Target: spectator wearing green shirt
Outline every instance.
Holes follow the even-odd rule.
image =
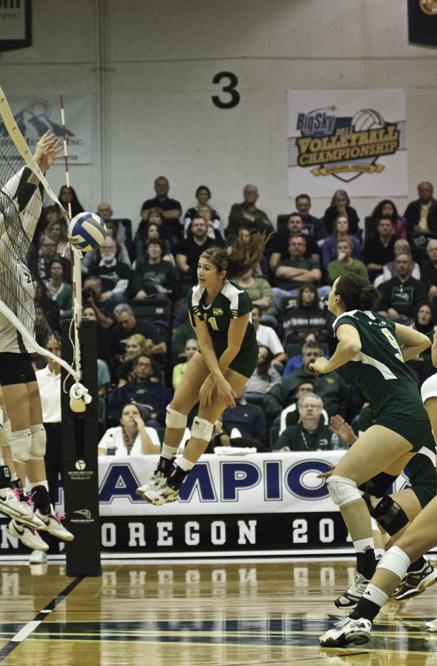
[[[273,302],[277,311],[281,310],[282,299],[296,297],[300,286],[306,282],[314,284],[321,280],[321,270],[314,261],[305,257],[307,242],[306,236],[302,234],[291,235],[288,242],[289,259],[280,259],[275,271],[276,285],[273,289]],[[330,292],[330,287],[322,287],[317,289],[320,297],[323,298]]]
[[[49,277],[46,283],[47,288],[51,297],[57,304],[59,308],[61,318],[70,318],[72,313],[72,287],[63,281],[63,276],[64,270],[62,262],[58,259],[54,258],[50,263],[48,271]]]
[[[339,277],[347,273],[354,273],[368,279],[368,272],[366,266],[362,261],[353,258],[353,242],[348,238],[344,238],[337,241],[337,259],[333,261],[329,262],[327,269],[328,274],[331,285]]]
[[[279,451],[316,451],[331,450],[338,447],[338,439],[324,422],[322,415],[323,407],[323,402],[321,398],[314,393],[307,393],[298,400],[298,407],[300,416],[300,420],[298,424],[287,427],[280,436],[274,445],[272,450]]]

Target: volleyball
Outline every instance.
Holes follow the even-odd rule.
[[[384,128],[385,124],[384,119],[380,113],[372,109],[363,109],[356,113],[355,114],[352,119],[352,125],[355,131],[361,131],[380,128]]]
[[[102,218],[91,212],[82,212],[73,217],[69,223],[68,230],[69,241],[73,247],[83,252],[90,252],[102,244],[107,234],[106,225]]]

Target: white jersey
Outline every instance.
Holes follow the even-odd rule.
[[[42,187],[27,182],[32,173],[28,168],[23,168],[8,181],[0,190],[0,298],[33,336],[34,332],[35,306],[34,308],[35,285],[30,271],[25,261],[42,209]],[[0,352],[29,353],[31,348],[5,316],[0,313]]]

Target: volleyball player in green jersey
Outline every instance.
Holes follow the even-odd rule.
[[[352,274],[347,274],[336,279],[328,298],[328,308],[336,317],[333,325],[338,344],[331,359],[319,358],[309,367],[318,374],[326,374],[346,364],[353,381],[369,403],[376,422],[359,438],[338,463],[333,474],[327,481],[330,497],[339,507],[353,542],[357,557],[357,575],[347,592],[358,600],[376,569],[370,514],[359,487],[382,472],[398,475],[409,461],[427,442],[431,436],[429,419],[421,401],[419,391],[412,374],[404,362],[414,357],[430,346],[429,339],[417,331],[391,321],[373,312],[379,295],[366,279]]]
[[[372,579],[365,589],[363,595],[350,615],[337,623],[320,637],[320,645],[327,647],[343,647],[351,643],[356,644],[366,643],[370,639],[373,621],[381,608],[390,597],[404,577],[411,563],[415,561],[437,544],[437,497],[435,497],[416,517],[397,541],[384,555],[380,561]],[[437,373],[425,381],[421,388],[422,399],[430,419],[434,434],[437,434]],[[432,358],[433,364],[437,369],[437,335],[435,335],[432,350]],[[427,623],[427,627],[434,632],[437,628],[437,620]]]
[[[208,249],[200,256],[197,270],[198,284],[191,289],[187,296],[190,321],[199,342],[200,351],[190,360],[171,402],[167,408],[165,436],[158,467],[149,483],[137,489],[137,493],[149,502],[158,505],[176,500],[180,486],[210,442],[214,426],[226,407],[235,407],[235,397],[242,392],[257,363],[258,351],[255,332],[251,320],[251,301],[246,292],[235,285],[227,278],[245,273],[249,268],[257,264],[263,252],[266,238],[263,233],[255,232],[246,244],[237,240],[230,251],[216,247]],[[199,409],[191,428],[191,437],[182,456],[176,462],[176,454],[186,426],[188,414],[199,400]]]

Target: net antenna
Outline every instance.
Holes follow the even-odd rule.
[[[8,103],[3,90],[0,86],[0,281],[0,312],[13,326],[19,335],[24,351],[31,350],[54,361],[63,367],[74,379],[73,388],[75,395],[81,395],[75,410],[72,395],[71,406],[74,411],[84,411],[86,405],[90,400],[87,389],[80,384],[80,365],[73,367],[63,359],[58,357],[37,343],[34,336],[36,284],[41,283],[31,265],[32,242],[42,209],[42,198],[44,191],[58,207],[65,219],[65,212],[63,208],[32,154],[20,130]],[[31,172],[38,178],[39,184],[32,195],[25,191]],[[24,119],[20,118],[19,122],[24,124]]]
[[[79,379],[81,376],[81,355],[79,335],[79,330],[82,317],[82,284],[81,263],[82,253],[70,243],[70,248],[72,268],[73,315],[71,320],[69,336],[73,351],[73,358],[74,368]],[[68,148],[67,129],[66,127],[64,99],[63,94],[59,94],[61,122],[63,135],[63,152],[65,171],[65,182],[67,187],[70,188]],[[75,384],[71,387],[70,394],[70,405],[73,411],[84,411],[87,403],[88,394],[83,394],[83,387],[76,378]],[[72,218],[72,212],[71,203],[69,200],[67,215],[69,222]],[[76,405],[75,409],[73,405],[74,401]]]

